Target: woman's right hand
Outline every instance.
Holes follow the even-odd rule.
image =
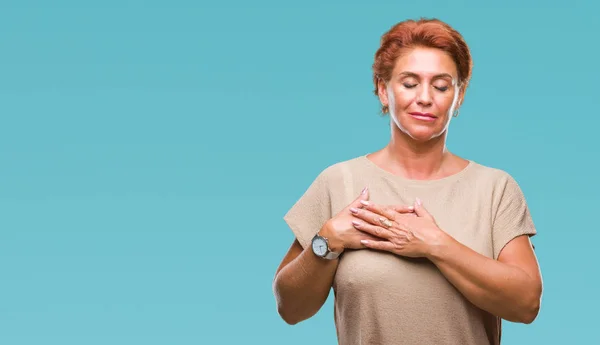
[[[350,211],[351,208],[363,208],[361,201],[369,199],[369,192],[366,187],[357,198],[335,216],[327,221],[320,230],[319,234],[327,239],[330,249],[335,252],[341,252],[345,249],[358,249],[367,248],[361,242],[361,240],[382,240],[358,230],[353,226],[352,221],[357,218]],[[398,212],[414,212],[408,208],[404,210],[397,209]]]

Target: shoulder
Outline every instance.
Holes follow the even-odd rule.
[[[497,186],[502,186],[512,182],[516,182],[516,180],[511,173],[501,168],[481,164],[477,162],[471,161],[471,164],[473,164],[473,172],[474,173],[470,174],[471,178],[487,182]]]
[[[485,165],[472,161],[473,167],[472,172],[469,176],[469,182],[473,182],[473,185],[491,194],[494,199],[498,199],[509,196],[522,194],[521,188],[515,177],[511,173],[504,169]]]
[[[341,181],[345,178],[351,176],[364,167],[364,156],[358,156],[334,162],[329,165],[325,166],[319,173],[317,178],[323,182],[330,184],[335,183]]]

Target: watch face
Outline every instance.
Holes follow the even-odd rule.
[[[313,239],[312,244],[312,248],[314,253],[319,256],[325,256],[327,252],[327,247],[328,247],[326,242],[322,237],[318,237],[318,236]]]

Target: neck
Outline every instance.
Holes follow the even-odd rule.
[[[388,145],[384,149],[385,161],[389,164],[389,168],[411,179],[431,179],[436,178],[443,174],[442,169],[448,159],[452,154],[447,150],[446,141],[447,131],[437,137],[425,142],[418,142],[403,132],[395,126],[393,126],[391,139]]]

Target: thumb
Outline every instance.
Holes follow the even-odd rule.
[[[426,218],[431,219],[433,220],[433,216],[429,213],[423,205],[422,201],[418,198],[416,198],[414,206],[415,213],[416,213],[418,217],[422,217]]]

